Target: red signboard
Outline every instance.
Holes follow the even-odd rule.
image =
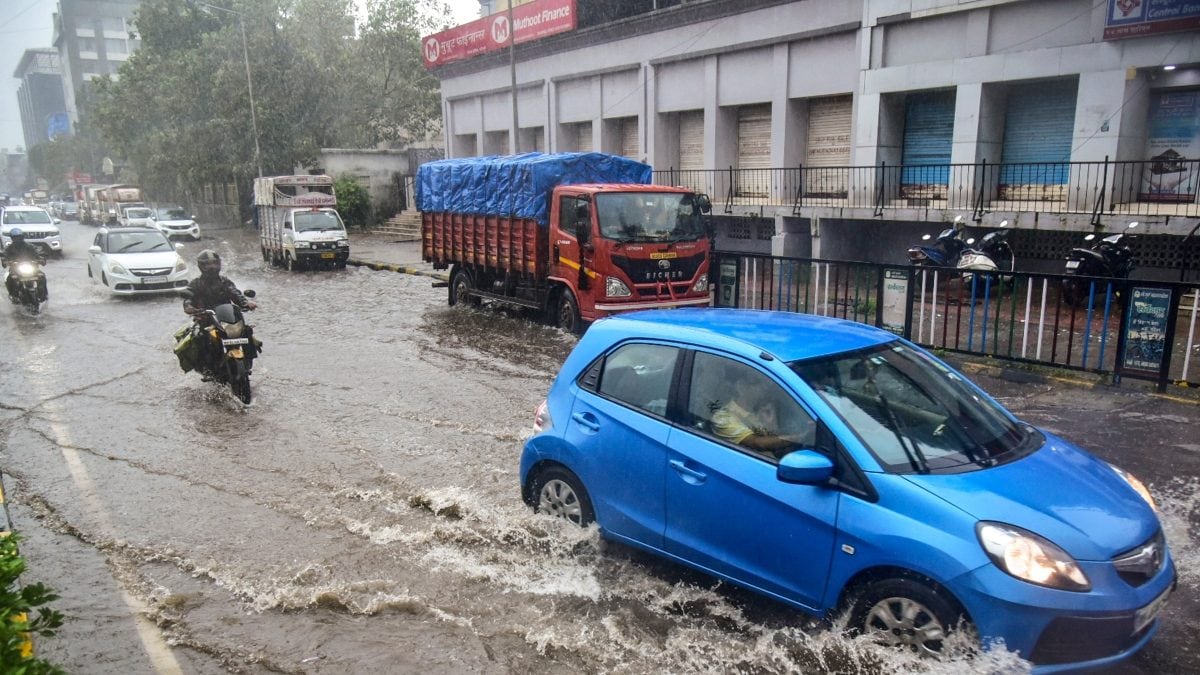
[[[422,39],[422,50],[424,63],[427,68],[432,68],[480,54],[500,50],[509,45],[510,31],[515,45],[576,29],[576,0],[534,0],[536,1],[512,7],[512,21],[516,30],[511,30],[507,11],[494,14]]]

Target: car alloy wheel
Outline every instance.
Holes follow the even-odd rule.
[[[580,526],[586,526],[594,521],[594,513],[589,496],[577,477],[566,469],[559,467],[550,467],[541,473],[534,484],[535,508],[537,512],[561,518]]]
[[[923,656],[934,657],[941,655],[944,640],[962,620],[962,613],[953,603],[921,582],[905,578],[894,578],[875,583],[867,588],[856,600],[852,612],[850,627],[865,634],[879,644],[906,648]]]

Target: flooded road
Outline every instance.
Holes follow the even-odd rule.
[[[266,346],[254,369],[255,403],[245,408],[226,391],[180,371],[171,350],[173,332],[187,321],[177,298],[113,299],[86,275],[86,251],[95,229],[64,222],[65,258],[47,264],[51,300],[39,317],[0,305],[0,465],[29,568],[22,581],[47,583],[62,596],[53,606],[68,616],[58,637],[38,640],[38,654],[74,673],[427,673],[974,672],[1021,671],[1027,665],[1007,653],[994,653],[966,664],[919,662],[832,634],[779,605],[530,512],[520,501],[516,475],[522,442],[531,433],[533,414],[575,339],[556,330],[493,310],[451,310],[429,278],[358,269],[293,275],[262,263],[255,238],[235,230],[206,232],[205,241],[185,244],[189,264],[202,247],[220,251],[227,277],[259,293],[251,321]],[[1119,673],[1200,671],[1190,635],[1200,618],[1199,408],[1119,390],[1088,399],[1067,386],[980,380],[1019,414],[1132,469],[1153,485],[1180,570],[1180,585],[1159,638]]]

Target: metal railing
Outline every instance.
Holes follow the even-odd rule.
[[[707,193],[730,214],[736,206],[791,207],[794,214],[807,207],[844,207],[871,208],[877,216],[887,211],[910,208],[971,209],[978,221],[988,211],[1029,211],[1090,214],[1094,221],[1103,215],[1200,217],[1200,160],[1106,161],[1098,162],[1063,162],[991,164],[986,161],[974,164],[813,167],[748,169],[662,170],[653,172],[657,184],[677,185]]]
[[[1050,274],[970,274],[951,268],[937,268],[715,252],[716,305],[785,311],[837,317],[880,327],[931,348],[1112,375],[1115,382],[1124,377],[1153,380],[1163,389],[1170,382],[1200,386],[1200,340],[1196,330],[1200,311],[1200,282],[1149,282]]]

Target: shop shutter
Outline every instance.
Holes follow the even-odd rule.
[[[949,175],[952,147],[955,99],[955,93],[952,89],[933,92],[913,93],[906,97],[901,182],[903,186],[912,186],[913,189],[905,189],[905,196],[917,196],[944,197]]]
[[[678,117],[679,175],[671,183],[702,192],[706,191],[707,182],[704,172],[704,113],[700,110],[681,112]]]
[[[740,107],[738,113],[737,196],[764,197],[768,195],[770,182],[769,172],[763,169],[770,169],[771,109],[770,104]]]
[[[808,126],[805,162],[805,191],[807,195],[845,198],[847,193],[848,171],[844,167],[850,166],[850,144],[852,113],[852,96],[840,96],[838,97],[811,99],[808,103]]]
[[[638,117],[628,117],[619,120],[620,154],[625,157],[637,160],[641,157],[638,130]]]
[[[585,122],[576,124],[577,130],[577,151],[582,152],[589,152],[593,151],[593,127],[591,122]]]
[[[1077,80],[1050,81],[1010,86],[1007,93],[1004,137],[1002,146],[1000,183],[1001,199],[1043,200],[1057,200],[1065,198],[1065,186],[1068,181],[1070,156],[1073,134],[1077,88]]]

